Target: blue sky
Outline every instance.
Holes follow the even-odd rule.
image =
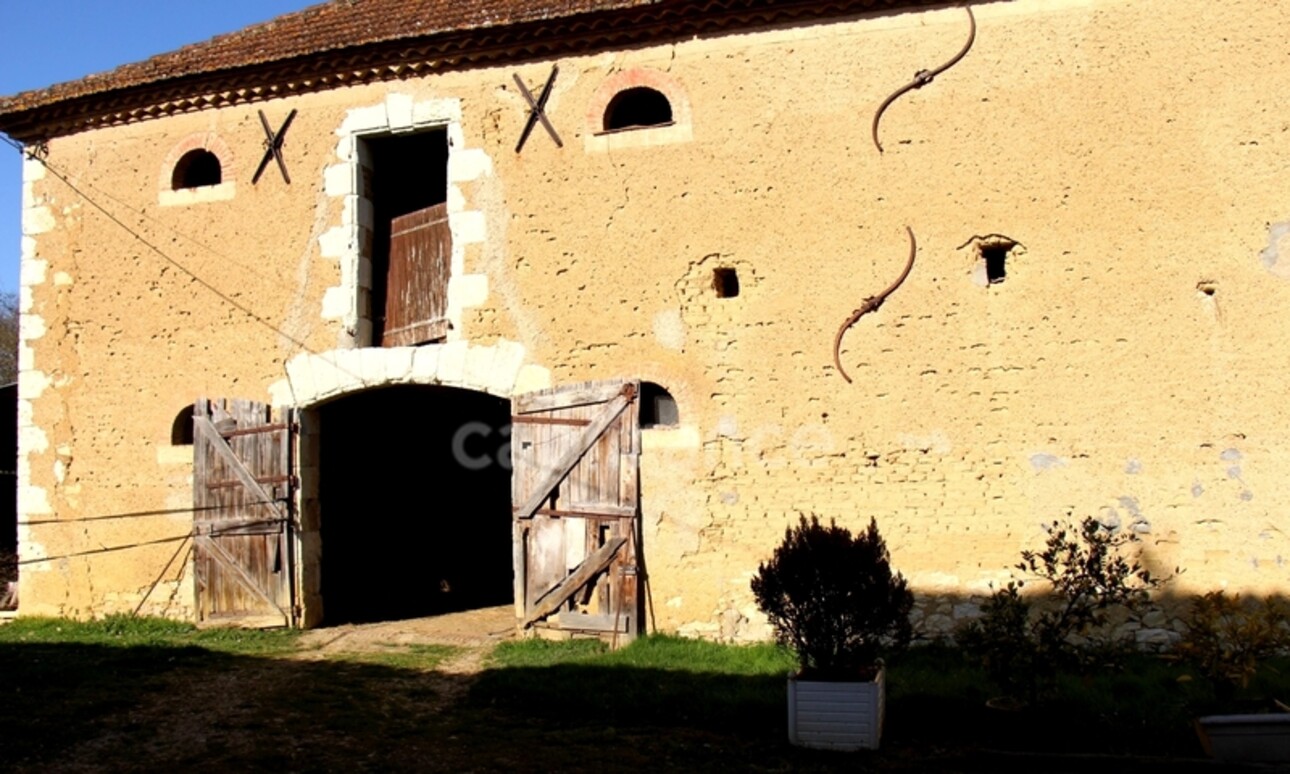
[[[47,0],[20,10],[12,0],[0,0],[0,92],[3,96],[79,78],[139,60],[314,4],[319,0]],[[6,145],[0,145],[0,291],[13,291],[17,289],[20,242],[21,165],[19,154]]]

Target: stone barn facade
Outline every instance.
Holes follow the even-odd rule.
[[[1253,0],[1004,0],[960,6],[893,0],[572,0],[565,2],[337,0],[98,76],[0,100],[0,128],[24,147],[19,475],[20,615],[92,615],[136,611],[201,620],[298,625],[426,614],[470,605],[513,604],[522,627],[631,634],[654,629],[737,640],[767,636],[747,582],[790,524],[811,512],[857,528],[876,516],[898,567],[925,601],[922,624],[946,630],[1058,519],[1091,515],[1140,535],[1149,567],[1184,568],[1176,594],[1221,587],[1270,594],[1288,588],[1290,301],[1290,59],[1283,51],[1290,6]],[[894,283],[877,310],[847,318]]]

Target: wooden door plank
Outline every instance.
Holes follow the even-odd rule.
[[[635,517],[637,509],[633,507],[614,505],[606,506],[592,504],[588,505],[581,505],[576,508],[541,508],[534,513],[540,515],[560,517],[573,517],[591,519],[629,519]]]
[[[629,615],[603,614],[588,614],[566,611],[562,611],[555,616],[555,620],[560,629],[565,630],[597,632],[616,632],[625,634],[629,632],[631,624]]]
[[[528,540],[529,551],[528,564],[530,572],[527,595],[530,600],[538,600],[553,584],[553,579],[563,578],[567,574],[566,553],[566,534],[563,520],[539,517],[530,521]]]
[[[526,557],[527,553],[527,530],[524,523],[516,521],[513,525],[513,543],[512,547],[513,569],[513,588],[515,615],[516,619],[522,621],[527,610],[526,580],[528,573]]]

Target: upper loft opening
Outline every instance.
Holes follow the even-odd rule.
[[[612,131],[670,125],[673,121],[673,111],[670,101],[662,92],[645,86],[637,86],[620,91],[610,100],[605,110],[603,124],[603,131]]]
[[[198,148],[185,153],[177,162],[172,173],[171,186],[173,191],[219,185],[222,181],[222,167],[219,158],[212,152],[203,148]]]
[[[360,166],[359,191],[372,207],[373,223],[370,244],[363,244],[364,258],[370,262],[370,288],[359,291],[370,293],[370,299],[359,299],[359,309],[369,310],[373,346],[411,346],[444,339],[447,330],[446,299],[451,252],[451,239],[447,210],[449,144],[447,127],[436,127],[423,131],[360,137],[358,151]]]
[[[370,197],[378,220],[394,218],[447,201],[448,140],[446,127],[439,127],[424,131],[363,137],[361,155],[368,157],[363,172],[362,191]]]

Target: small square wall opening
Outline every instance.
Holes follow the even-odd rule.
[[[718,298],[733,298],[738,296],[740,291],[739,280],[736,269],[729,267],[723,267],[714,269],[713,280],[713,286]]]
[[[1009,252],[1013,245],[1009,244],[995,244],[988,246],[982,246],[981,251],[981,256],[985,266],[987,282],[992,285],[1003,282],[1006,277]]]

